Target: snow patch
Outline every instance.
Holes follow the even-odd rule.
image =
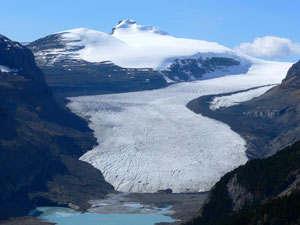
[[[14,73],[18,72],[18,69],[12,69],[6,66],[2,65],[0,65],[0,72],[5,73],[9,73],[13,72]]]
[[[260,96],[270,89],[276,85],[271,85],[269,86],[263,87],[252,90],[247,91],[234,94],[226,96],[216,97],[211,101],[209,108],[213,111],[214,111],[221,108],[228,107],[239,104],[242,102],[248,101],[256,97],[258,97]]]
[[[4,73],[8,73],[11,72],[11,69],[5,66],[1,65],[0,66],[0,71]]]

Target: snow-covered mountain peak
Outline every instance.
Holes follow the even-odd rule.
[[[119,23],[117,26],[112,29],[111,35],[118,36],[118,35],[131,34],[149,34],[151,33],[163,35],[169,35],[168,33],[164,31],[157,28],[151,26],[147,26],[139,25],[134,20],[130,19],[126,19],[126,20],[119,21]]]
[[[136,21],[135,21],[131,19],[124,19],[126,20],[119,21],[118,25],[115,27],[116,29],[121,28],[127,28],[135,25],[136,27]]]
[[[119,22],[110,34],[86,28],[79,28],[60,32],[41,39],[32,44],[32,48],[41,64],[49,65],[50,66],[58,62],[62,62],[67,59],[74,60],[82,60],[93,63],[97,63],[105,61],[110,61],[119,66],[126,68],[150,68],[160,71],[164,71],[171,79],[180,81],[185,80],[194,80],[203,77],[203,74],[216,72],[223,74],[233,73],[231,69],[235,70],[234,74],[239,73],[246,70],[253,61],[252,59],[217,43],[192,39],[174,37],[161,30],[151,26],[138,25],[134,20],[128,19]]]

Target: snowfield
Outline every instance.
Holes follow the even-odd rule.
[[[126,192],[155,192],[162,189],[170,188],[175,192],[187,192],[208,191],[222,175],[247,161],[245,153],[245,141],[226,124],[196,114],[186,108],[188,102],[200,96],[212,94],[217,94],[242,90],[263,85],[278,83],[285,77],[287,70],[292,64],[288,63],[266,62],[262,61],[253,65],[246,74],[228,76],[214,79],[174,84],[166,88],[157,90],[116,94],[78,97],[70,98],[71,101],[68,106],[72,111],[89,120],[89,125],[98,140],[98,145],[81,157],[81,160],[86,161],[102,171],[107,181],[114,185],[116,190]],[[230,102],[248,100],[246,96],[235,95],[222,99],[222,105],[227,105],[226,101]],[[253,93],[249,91],[242,94],[253,97]],[[259,90],[261,95],[267,88]]]
[[[110,61],[121,67],[128,68],[152,68],[156,70],[162,70],[168,68],[173,63],[175,59],[193,59],[217,57],[222,57],[235,59],[241,63],[240,70],[249,66],[250,61],[255,60],[250,57],[214,42],[183,38],[177,38],[168,34],[164,31],[158,29],[151,26],[145,26],[139,25],[134,21],[128,19],[120,22],[113,30],[111,34],[85,28],[79,28],[60,32],[62,39],[67,45],[67,51],[64,49],[58,49],[49,51],[40,51],[40,57],[48,54],[57,56],[54,61],[49,64],[54,63],[57,59],[71,54],[74,59],[81,59],[90,62],[95,62]]]
[[[243,102],[248,101],[256,97],[260,96],[270,89],[276,85],[269,85],[269,86],[257,88],[257,89],[247,91],[234,94],[226,96],[216,97],[211,101],[209,109],[214,111],[221,108],[224,108],[239,104],[239,103]]]
[[[0,72],[7,73],[9,73],[13,71],[17,71],[14,69],[10,69],[9,67],[2,65],[0,65]]]

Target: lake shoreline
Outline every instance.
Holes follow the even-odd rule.
[[[174,193],[170,194],[166,193],[133,193],[129,195],[131,199],[135,199],[139,201],[144,204],[152,204],[158,207],[163,207],[170,206],[170,208],[174,213],[170,215],[172,219],[180,220],[172,223],[157,223],[156,225],[170,224],[175,225],[181,224],[182,222],[191,218],[195,215],[198,214],[209,194],[209,192],[200,192],[198,193]]]
[[[115,192],[117,193],[110,194],[104,199],[89,201],[93,205],[87,212],[91,213],[102,214],[148,214],[138,211],[140,210],[133,210],[126,207],[120,207],[121,205],[138,204],[142,206],[141,209],[146,211],[150,209],[150,213],[152,208],[153,212],[158,208],[162,210],[161,214],[169,217],[177,221],[169,223],[163,222],[156,223],[156,225],[163,225],[167,224],[172,225],[177,225],[197,214],[204,203],[209,193],[208,192],[198,193],[127,193]],[[1,220],[0,225],[53,225],[56,223],[49,222],[36,217],[31,216],[22,217],[12,218],[10,220],[2,221]],[[106,208],[99,207],[99,205],[105,205]],[[98,207],[96,206],[95,202],[98,202]]]
[[[109,194],[106,199],[102,200],[92,201],[89,203],[93,204],[92,211],[98,213],[107,213],[112,211],[116,211],[119,213],[130,213],[126,208],[119,207],[120,205],[128,203],[139,204],[143,205],[144,208],[158,208],[162,209],[165,208],[169,208],[162,214],[170,217],[178,221],[169,224],[176,225],[188,219],[197,214],[208,196],[209,192],[200,192],[198,193],[121,193]],[[140,213],[137,211],[132,211],[131,209],[131,213],[136,213]],[[156,223],[159,224],[167,224],[165,223]],[[98,204],[101,207],[97,207]],[[109,206],[107,205],[112,204]]]

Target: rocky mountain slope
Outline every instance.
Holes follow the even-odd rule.
[[[296,142],[300,137],[299,132],[300,82],[300,60],[290,68],[286,77],[281,84],[271,89],[261,96],[250,101],[227,108],[221,108],[213,113],[205,112],[214,118],[228,123],[232,129],[241,133],[252,146],[256,153],[253,157],[263,157],[270,156],[269,158],[252,160],[245,165],[238,168],[222,177],[220,181],[213,187],[208,201],[201,211],[198,216],[186,223],[186,225],[215,224],[236,224],[272,224],[276,225],[285,224],[300,224],[300,197],[300,141]],[[208,102],[213,98],[210,96],[205,96],[204,98],[195,100],[189,103],[189,107],[195,110],[200,110],[204,102]]]
[[[267,155],[271,155],[282,148],[291,144],[300,139],[300,89],[300,61],[291,67],[287,74],[286,78],[282,81],[281,85],[277,86],[273,88],[265,94],[258,98],[241,105],[243,109],[243,116],[255,120],[263,121],[262,125],[269,126],[269,130],[273,131],[269,137],[270,141],[263,146],[263,150]],[[262,132],[268,133],[266,131],[262,127]],[[250,123],[250,119],[248,123]]]
[[[300,141],[293,145],[284,149],[273,156],[269,158],[249,161],[246,165],[242,166],[227,174],[217,183],[211,191],[208,201],[201,211],[199,215],[184,224],[187,225],[232,225],[252,225],[256,224],[281,225],[287,224],[292,225],[300,224]]]
[[[260,97],[236,107],[239,111],[242,111],[243,116],[238,119],[242,120],[243,117],[247,124],[249,124],[253,121],[257,121],[251,125],[260,123],[259,129],[267,141],[259,145],[261,148],[264,156],[268,156],[273,154],[279,150],[295,142],[300,139],[300,121],[299,117],[300,113],[300,61],[293,65],[288,72],[286,78],[282,81],[281,85],[275,87]],[[236,109],[229,109],[229,111],[236,111]]]
[[[216,43],[190,39],[176,38],[163,31],[153,27],[138,25],[134,20],[123,20],[109,34],[85,28],[81,28],[65,31],[50,35],[32,42],[27,46],[33,51],[38,64],[45,73],[46,80],[55,93],[64,96],[77,96],[85,94],[97,94],[123,92],[141,90],[146,90],[164,87],[171,81],[188,81],[224,75],[245,73],[255,60]]]
[[[228,124],[236,132],[243,136],[248,141],[248,156],[251,158],[260,158],[272,155],[281,149],[295,142],[300,139],[300,90],[300,61],[290,68],[285,79],[284,79],[280,85],[274,87],[261,96],[245,102],[229,107],[222,107],[214,111],[210,110],[200,110],[203,108],[203,104],[209,104],[215,96],[205,96],[191,101],[188,105],[189,108],[196,112],[201,112],[204,116],[208,116]]]
[[[95,139],[85,121],[60,106],[55,102],[51,92],[44,80],[42,71],[36,66],[34,57],[30,50],[20,44],[0,35],[0,181],[0,219],[4,219],[9,217],[26,215],[31,208],[40,205],[68,205],[74,208],[86,209],[89,205],[87,201],[92,198],[101,198],[107,193],[113,191],[112,186],[105,181],[100,171],[95,169],[87,163],[77,160],[82,154],[96,144]]]

